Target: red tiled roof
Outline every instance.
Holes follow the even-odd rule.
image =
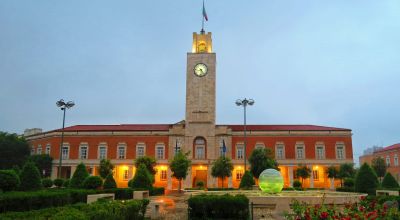
[[[120,125],[78,125],[67,127],[63,130],[66,131],[168,131],[171,125],[167,124],[122,124]],[[61,131],[61,129],[58,129],[54,131]]]
[[[351,129],[340,128],[311,125],[248,125],[247,124],[246,129],[250,131],[351,131]],[[226,125],[234,131],[240,131],[244,130],[244,126],[242,125]]]
[[[400,149],[400,143],[396,143],[398,144],[391,145],[382,149],[376,151],[373,153],[377,152],[380,152],[387,151],[395,149]]]

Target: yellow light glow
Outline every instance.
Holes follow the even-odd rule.
[[[202,169],[203,169],[203,166],[201,164],[199,168]]]
[[[316,168],[315,169],[317,170],[318,169],[318,165],[314,167]]]

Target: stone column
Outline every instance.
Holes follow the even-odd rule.
[[[192,169],[193,168],[189,167],[188,174],[186,177],[187,178],[183,181],[182,182],[182,187],[185,188],[192,188]]]
[[[330,189],[333,190],[335,189],[334,182],[334,178],[330,178]]]
[[[310,183],[310,188],[314,188],[314,183],[313,170],[313,166],[312,165],[308,167],[311,169],[311,174],[309,179]]]
[[[228,188],[232,188],[233,186],[232,177],[231,175],[228,179]]]
[[[171,178],[172,173],[170,168],[168,166],[167,173],[167,190],[172,190],[172,176]]]
[[[53,180],[57,178],[58,172],[58,167],[55,165],[52,166],[51,179],[53,179]]]
[[[289,165],[288,168],[289,184],[290,185],[288,186],[293,187],[293,177],[294,179],[293,174],[293,166],[291,165]]]
[[[72,165],[74,166],[71,166],[71,175],[70,177],[71,179],[75,171],[77,166],[76,165]]]

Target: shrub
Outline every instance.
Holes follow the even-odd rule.
[[[11,191],[17,189],[20,183],[19,177],[18,176],[15,172],[14,170],[0,170],[0,189],[3,191]]]
[[[293,183],[293,187],[296,188],[302,188],[302,183],[298,180],[294,180]]]
[[[70,181],[70,185],[68,185],[72,188],[81,188],[83,187],[83,183],[85,179],[89,176],[89,174],[87,170],[85,165],[82,163],[80,163],[77,167]]]
[[[249,171],[245,171],[244,175],[242,177],[239,188],[244,189],[251,189],[252,187],[255,183],[255,182],[252,175]]]
[[[204,182],[202,181],[198,181],[196,184],[197,187],[201,189],[204,188]]]
[[[90,176],[86,178],[83,183],[83,188],[90,189],[97,189],[101,187],[103,183],[102,179],[100,178],[102,177],[96,176]]]
[[[104,192],[113,193],[115,194],[115,199],[118,200],[128,200],[133,199],[133,192],[134,190],[130,188],[116,188],[112,189],[104,190]]]
[[[392,173],[387,172],[382,182],[382,187],[385,188],[399,188],[399,184],[398,183],[395,179],[391,174]]]
[[[233,196],[228,194],[222,195],[209,195],[203,194],[199,195],[193,196],[188,199],[189,215],[189,219],[248,219],[249,215],[249,201],[247,197],[243,195],[237,195]]]
[[[33,162],[28,161],[24,166],[22,171],[20,175],[21,175],[20,178],[21,183],[20,185],[20,189],[24,191],[35,190],[41,189],[42,188],[41,177],[39,171]]]
[[[336,188],[336,191],[341,192],[355,192],[354,187],[340,187]]]
[[[207,188],[207,191],[229,191],[236,190],[238,189],[232,188]]]
[[[106,178],[110,173],[112,176],[112,170],[114,169],[114,165],[110,162],[111,161],[107,159],[103,159],[100,161],[99,172],[99,173],[102,178]]]
[[[112,189],[117,187],[116,183],[113,177],[112,173],[111,173],[107,175],[104,182],[103,187],[105,189]]]
[[[345,178],[344,181],[344,187],[348,187],[349,188],[354,187],[354,179],[352,178]]]
[[[49,188],[53,186],[53,181],[49,178],[46,178],[42,179],[42,184],[45,188]]]
[[[63,187],[69,187],[70,185],[70,179],[66,179],[63,183]]]
[[[144,164],[140,164],[137,170],[133,179],[128,182],[128,186],[132,188],[139,188],[150,189],[152,186],[152,179],[151,175]]]
[[[165,188],[163,187],[154,187],[150,188],[150,193],[149,191],[150,196],[163,195],[164,195],[165,191]]]
[[[55,179],[53,182],[56,187],[61,188],[59,187],[63,186],[64,182],[64,179],[63,179],[57,178],[59,179]]]
[[[355,181],[355,191],[358,192],[367,193],[370,195],[374,195],[376,189],[378,185],[378,181],[377,177],[375,173],[370,166],[366,163],[364,163],[360,168],[356,176]]]

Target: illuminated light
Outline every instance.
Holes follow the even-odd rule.
[[[314,169],[318,169],[318,165],[314,167],[316,168]]]
[[[204,166],[200,165],[200,169],[203,169],[203,167]]]
[[[283,178],[280,172],[274,169],[266,169],[260,174],[259,179],[259,186],[262,191],[268,193],[277,193],[281,192],[284,184]]]

